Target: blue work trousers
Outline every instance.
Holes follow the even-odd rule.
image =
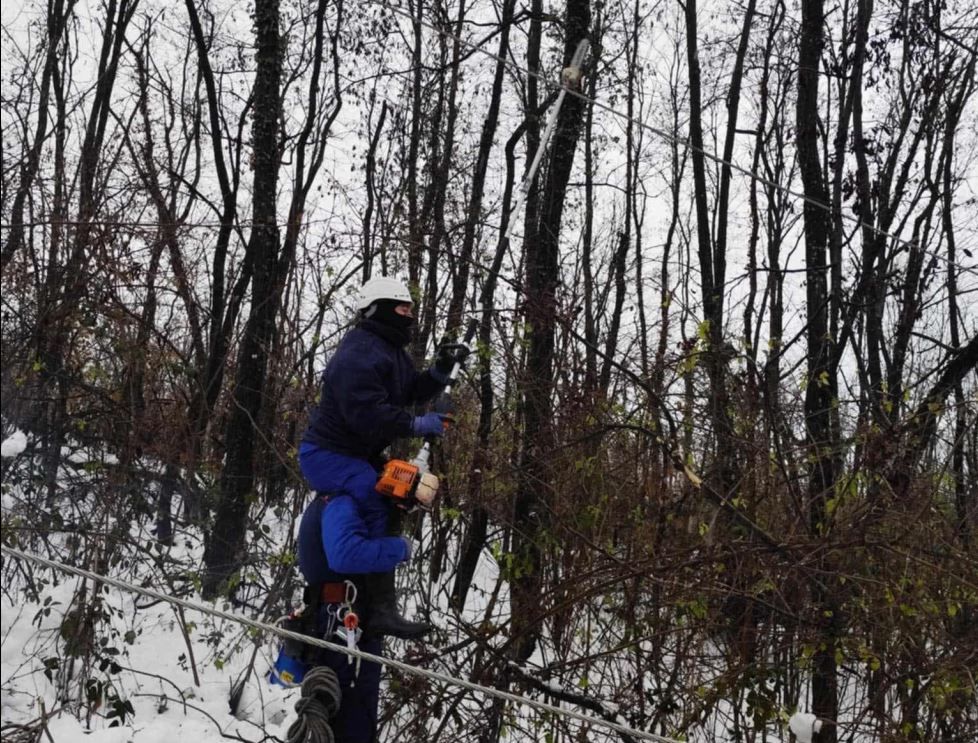
[[[320,513],[320,534],[315,534],[315,526],[304,518],[299,537],[299,552],[300,566],[307,581],[314,584],[323,580],[326,557],[330,569],[340,574],[353,574],[389,572],[408,557],[408,546],[402,538],[388,535],[390,504],[388,498],[376,491],[377,472],[367,461],[330,451],[305,442],[300,448],[300,466],[307,481],[319,492],[329,496]]]
[[[322,650],[315,664],[329,666],[337,674],[342,692],[342,698],[340,710],[330,723],[334,733],[336,743],[373,743],[377,738],[377,726],[381,667],[378,663],[361,661],[357,671],[357,660],[337,652]],[[379,637],[362,637],[358,645],[359,650],[379,656],[383,656],[383,639]],[[331,626],[330,613],[336,610],[335,604],[321,607],[321,630],[324,634]],[[325,639],[339,643],[343,642],[334,635]]]

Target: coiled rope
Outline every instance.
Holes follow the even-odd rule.
[[[322,666],[311,669],[305,676],[301,685],[301,698],[294,704],[298,719],[287,729],[287,743],[333,743],[334,735],[328,720],[338,712],[341,701],[341,692],[338,679],[334,671],[327,667]]]

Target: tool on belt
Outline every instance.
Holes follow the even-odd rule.
[[[341,603],[337,605],[334,614],[337,621],[334,632],[335,636],[343,640],[348,648],[356,649],[363,632],[359,625],[359,618],[354,609],[354,604],[357,599],[357,590],[355,584],[348,580],[345,584],[345,594]],[[356,664],[354,677],[351,681],[351,687],[359,675],[361,662],[359,657],[347,656],[348,664]]]

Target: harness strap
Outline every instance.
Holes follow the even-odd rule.
[[[347,587],[345,582],[326,582],[321,584],[319,596],[322,604],[332,604],[343,603],[346,601]]]
[[[308,606],[312,606],[316,608],[322,604],[336,604],[345,603],[347,596],[347,586],[345,582],[340,581],[338,582],[326,582],[318,584],[307,584],[303,591],[303,602]]]

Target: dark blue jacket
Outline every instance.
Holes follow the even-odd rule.
[[[302,441],[328,450],[354,457],[373,460],[396,438],[411,436],[413,414],[406,409],[408,405],[429,400],[437,394],[443,384],[429,371],[418,373],[405,349],[396,342],[396,335],[384,324],[364,319],[344,337],[323,373],[321,397],[317,408],[313,410]]]

